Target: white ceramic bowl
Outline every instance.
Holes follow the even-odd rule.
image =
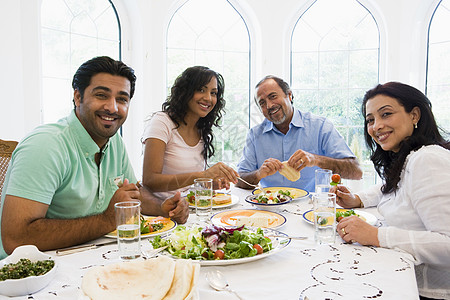
[[[254,194],[256,195],[251,194],[253,195],[248,195],[245,199],[246,202],[253,205],[257,208],[264,209],[278,208],[283,205],[290,203],[292,200],[292,198],[288,196],[283,195],[284,201],[279,203],[273,203],[271,204],[254,202],[252,201],[261,195],[257,194]]]
[[[42,289],[49,284],[56,274],[57,264],[55,259],[55,265],[50,271],[43,275],[37,276],[32,276],[20,279],[9,279],[4,281],[0,281],[0,294],[8,296],[21,296],[34,293]],[[22,258],[28,258],[33,262],[41,260],[46,260],[50,259],[54,260],[52,257],[39,251],[35,245],[24,245],[16,248],[10,256],[0,261],[0,268],[7,264],[16,263]]]

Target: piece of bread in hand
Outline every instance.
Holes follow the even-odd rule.
[[[288,165],[287,161],[284,161],[283,163],[282,161],[283,167],[279,172],[281,175],[285,176],[288,180],[292,181],[296,181],[300,179],[300,172]]]

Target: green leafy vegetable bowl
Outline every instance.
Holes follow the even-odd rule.
[[[16,265],[22,259],[29,259],[33,264],[39,261],[45,261],[49,260],[55,263],[53,264],[49,261],[48,271],[42,275],[37,276],[33,275],[27,277],[16,279],[8,279],[0,281],[0,294],[8,296],[21,296],[34,293],[46,287],[52,280],[56,274],[57,266],[57,262],[50,256],[39,251],[37,247],[33,245],[23,245],[25,246],[20,246],[15,249],[10,256],[0,261],[0,269],[3,269],[4,265],[12,264]],[[41,272],[43,266],[35,269],[33,272]],[[2,270],[1,274],[2,278],[5,274]],[[20,270],[22,273],[24,270]]]

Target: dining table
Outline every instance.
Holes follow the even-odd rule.
[[[201,265],[200,274],[196,286],[195,298],[203,300],[218,300],[239,299],[236,295],[227,291],[217,291],[209,285],[205,275],[208,271],[218,270],[223,273],[230,287],[243,299],[253,300],[272,299],[292,300],[357,299],[401,299],[410,300],[419,299],[414,269],[413,257],[408,253],[386,248],[345,243],[337,233],[335,243],[330,245],[316,244],[314,237],[314,226],[304,217],[305,213],[312,209],[311,196],[307,195],[275,208],[270,207],[270,211],[283,216],[286,220],[274,230],[285,235],[307,237],[303,240],[287,239],[281,249],[258,259],[249,259],[235,260],[234,264],[219,263],[211,265]],[[34,294],[10,299],[33,299],[37,300],[64,299],[87,299],[81,288],[83,274],[92,267],[120,262],[117,244],[115,243],[84,251],[61,256],[52,251],[45,252],[58,262],[57,274],[50,284]],[[232,205],[213,209],[213,215],[224,211],[250,209],[266,210],[244,201],[253,191],[232,186],[229,191],[235,200]],[[383,221],[376,208],[365,208],[360,210],[376,217],[376,226],[383,226]],[[202,223],[195,214],[195,209],[190,209],[190,216],[184,227]],[[142,250],[146,251],[152,248],[151,241],[153,237],[141,239]],[[88,243],[102,243],[115,240],[108,237],[103,237]]]

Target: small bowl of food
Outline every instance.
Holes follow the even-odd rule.
[[[57,265],[56,261],[52,259],[52,257],[39,251],[35,245],[24,245],[16,248],[10,256],[0,261],[0,294],[8,296],[21,296],[34,293],[46,287],[52,280],[56,273]]]
[[[282,205],[289,204],[292,200],[293,199],[289,196],[279,192],[280,191],[276,191],[274,192],[265,192],[253,195],[253,194],[246,197],[245,201],[259,208],[267,209],[268,208],[277,208]]]

